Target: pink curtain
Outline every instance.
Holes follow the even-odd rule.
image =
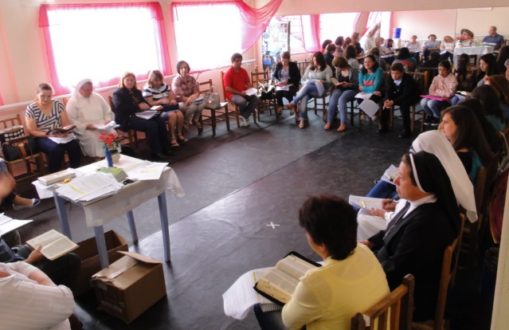
[[[131,3],[109,3],[87,4],[60,4],[56,5],[42,4],[39,11],[39,26],[41,30],[46,56],[46,63],[48,63],[50,79],[56,94],[63,94],[70,91],[61,85],[58,78],[52,47],[50,31],[50,23],[48,17],[48,11],[52,9],[71,9],[90,8],[94,9],[128,7],[142,7],[150,9],[153,18],[156,22],[158,27],[158,35],[161,46],[162,69],[165,74],[171,74],[171,69],[168,49],[168,44],[166,34],[161,6],[158,2],[135,2]],[[118,81],[113,76],[111,82]]]
[[[307,51],[312,52],[321,51],[320,30],[320,15],[314,14],[316,15],[309,15],[309,24],[305,24],[303,21],[303,32],[305,36],[304,39],[304,47]],[[309,29],[307,32],[304,30]]]
[[[0,93],[0,105],[3,105],[4,103],[3,99]]]
[[[242,51],[245,51],[255,44],[265,30],[271,19],[275,14],[282,2],[282,0],[272,0],[262,7],[257,9],[249,6],[242,0],[235,0],[235,3],[239,9],[243,23],[242,40]]]

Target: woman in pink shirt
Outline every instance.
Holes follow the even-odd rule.
[[[451,104],[451,99],[455,94],[458,83],[451,71],[451,65],[449,61],[440,61],[438,68],[438,75],[433,78],[431,85],[429,88],[429,95],[421,100],[421,105],[427,114],[430,121],[438,123],[441,111]]]

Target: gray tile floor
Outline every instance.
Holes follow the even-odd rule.
[[[408,149],[411,140],[399,140],[396,131],[379,137],[376,133],[376,126],[364,124],[361,128],[355,127],[341,135],[334,131],[323,132],[321,119],[310,114],[311,126],[305,130],[298,129],[287,113],[285,119],[275,124],[272,117],[265,117],[260,127],[253,126],[247,129],[235,129],[229,134],[221,125],[214,139],[206,129],[203,136],[192,139],[183,149],[176,152],[171,163],[186,191],[186,197],[180,198],[168,195],[171,245],[171,262],[165,266],[167,297],[128,326],[115,319],[95,310],[93,295],[80,297],[78,311],[88,329],[256,329],[257,325],[253,315],[241,322],[223,316],[222,294],[241,274],[250,269],[272,265],[290,250],[296,250],[309,257],[316,258],[307,245],[302,229],[298,227],[297,212],[301,204],[308,196],[316,194],[335,194],[346,197],[350,194],[365,194],[390,163],[397,164],[402,153]],[[141,241],[138,247],[131,247],[157,259],[162,259],[161,236],[155,199],[140,206],[134,212]],[[34,213],[15,214],[35,217],[37,223],[21,233],[26,238],[57,224],[52,201],[47,200]],[[70,210],[72,222],[71,228],[76,241],[93,236],[92,231],[84,225],[82,212],[73,206]],[[105,227],[114,229],[131,241],[126,219],[117,219]],[[271,221],[279,225],[275,230],[266,225]]]

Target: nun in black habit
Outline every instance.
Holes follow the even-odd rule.
[[[395,212],[386,230],[380,232],[369,239],[367,243],[376,254],[385,271],[391,290],[399,285],[405,275],[410,273],[415,276],[415,291],[414,300],[415,304],[414,321],[421,321],[433,319],[437,300],[443,252],[446,247],[452,243],[458,232],[459,224],[459,211],[449,178],[437,157],[432,154],[422,151],[414,154],[405,154],[402,158],[399,169],[399,176],[395,181],[400,199]]]

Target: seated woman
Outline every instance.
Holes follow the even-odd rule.
[[[164,78],[161,72],[157,70],[154,70],[149,73],[147,82],[143,90],[142,94],[146,102],[151,106],[162,106],[161,118],[168,121],[169,131],[171,139],[171,147],[180,147],[177,138],[182,142],[187,142],[187,139],[183,136],[182,132],[184,125],[184,116],[179,109],[176,96],[164,82]]]
[[[276,86],[277,86],[275,94],[278,106],[276,111],[281,112],[284,106],[283,98],[286,98],[289,102],[293,99],[299,89],[301,77],[300,71],[297,65],[297,63],[290,60],[290,53],[287,51],[282,53],[281,62],[277,63],[275,70],[272,77],[276,82]]]
[[[288,104],[288,107],[296,111],[296,118],[298,114],[300,119],[298,127],[302,129],[306,127],[308,121],[307,108],[307,103],[310,97],[320,97],[324,95],[331,81],[332,74],[332,70],[326,63],[323,54],[317,51],[313,56],[311,65],[307,67],[302,79],[303,87],[298,92],[294,99]]]
[[[358,85],[359,83],[359,91],[370,95],[370,99],[375,102],[379,102],[382,98],[383,76],[383,72],[378,63],[373,55],[367,55],[364,59],[363,68],[359,72]]]
[[[493,88],[497,95],[502,112],[505,123],[509,121],[509,82],[503,74],[500,74],[492,76],[488,76],[485,83]]]
[[[325,131],[330,129],[336,117],[336,109],[340,115],[340,124],[337,130],[339,132],[344,132],[347,128],[346,123],[347,107],[347,103],[354,100],[358,87],[358,70],[352,68],[348,63],[345,58],[339,57],[334,59],[333,63],[336,72],[334,77],[330,79],[334,89],[329,99],[329,102],[327,116],[327,122],[324,127]]]
[[[168,150],[168,137],[166,127],[166,120],[160,116],[156,116],[149,119],[140,118],[135,115],[138,113],[150,109],[150,104],[144,99],[140,90],[136,86],[136,78],[134,74],[128,72],[123,75],[119,83],[119,88],[113,92],[113,103],[116,123],[124,130],[132,129],[144,131],[147,137],[153,158],[163,160],[167,158]]]
[[[179,108],[184,114],[184,126],[195,125],[201,135],[202,129],[200,119],[201,113],[205,105],[203,101],[197,101],[200,95],[199,86],[195,78],[190,75],[190,65],[185,61],[179,61],[177,64],[177,69],[178,75],[173,80],[172,85],[172,89],[176,96],[177,100],[179,103]]]
[[[349,65],[354,69],[358,70],[360,69],[360,65],[357,59],[357,52],[354,45],[350,45],[345,48],[345,57]]]
[[[475,83],[475,79],[473,70],[471,65],[469,56],[466,54],[461,54],[458,59],[456,66],[456,69],[454,74],[458,82],[457,90],[460,91],[470,92],[473,90]]]
[[[308,271],[300,280],[289,302],[283,307],[282,312],[262,312],[259,305],[255,305],[255,313],[262,329],[304,329],[310,330],[327,329],[350,329],[351,318],[357,313],[366,310],[386,295],[389,291],[386,278],[381,266],[369,249],[356,241],[356,229],[355,210],[344,200],[334,196],[312,197],[305,201],[299,212],[299,223],[304,229],[309,246],[324,260],[323,266]]]
[[[497,57],[497,71],[499,74],[503,74],[506,70],[505,62],[509,59],[509,46],[502,46],[499,51],[499,53]]]
[[[454,39],[450,36],[449,35],[445,35],[440,45],[440,49],[441,59],[444,60],[448,60],[452,62],[454,53],[455,45]]]
[[[98,130],[96,125],[103,125],[113,121],[113,114],[109,106],[101,95],[95,93],[92,81],[89,79],[84,79],[77,84],[73,93],[66,106],[66,110],[71,120],[76,126],[76,132],[78,136],[82,152],[85,156],[99,158],[105,157],[103,148],[104,142],[99,139],[99,135],[105,130]],[[116,134],[114,129],[109,129],[108,133]]]
[[[0,295],[5,298],[0,299],[0,308],[2,312],[2,328],[7,329],[70,329],[70,324],[68,319],[73,312],[75,303],[71,290],[65,286],[59,285],[55,285],[51,279],[39,269],[24,262],[17,262],[8,264],[0,263]]]
[[[485,85],[478,87],[471,92],[470,97],[476,99],[477,99],[481,102],[482,106],[480,109],[477,109],[482,115],[492,126],[496,131],[504,131],[506,126],[501,106],[501,100],[494,87],[493,88],[490,81],[490,85]],[[509,90],[505,92],[509,94]],[[509,82],[507,85],[509,86]]]
[[[457,235],[460,222],[457,202],[447,174],[437,157],[432,154],[422,151],[417,153],[403,155],[399,168],[399,175],[395,181],[398,193],[401,199],[394,210],[394,214],[386,230],[382,231],[362,242],[372,249],[383,266],[391,289],[399,285],[406,274],[413,274],[417,283],[414,296],[415,308],[413,317],[415,321],[422,321],[434,319],[439,286],[443,252],[446,247],[451,244]]]
[[[476,78],[476,87],[478,87],[484,85],[486,77],[497,74],[497,70],[496,57],[492,54],[486,54],[482,56],[481,57],[479,61],[479,73]]]
[[[451,72],[451,65],[449,61],[440,61],[438,68],[438,75],[434,77],[428,91],[431,98],[423,98],[420,104],[424,109],[428,116],[428,120],[436,122],[440,119],[440,111],[451,104],[451,99],[455,94],[457,86],[457,80]]]
[[[37,198],[26,198],[19,195],[14,192],[16,186],[16,182],[13,176],[9,173],[6,165],[3,159],[0,157],[0,213],[5,212],[6,207],[10,206],[15,210],[19,210],[28,208],[32,208],[40,204],[40,200]]]
[[[26,127],[30,135],[34,136],[39,150],[45,153],[48,160],[48,168],[50,173],[56,172],[61,169],[64,158],[65,150],[68,154],[71,168],[76,168],[80,166],[81,154],[79,143],[72,132],[60,133],[54,131],[71,124],[63,104],[57,100],[52,100],[53,89],[48,83],[42,83],[38,85],[37,94],[37,101],[27,106],[25,113],[25,119]]]
[[[457,37],[457,41],[455,47],[459,48],[464,47],[470,47],[475,46],[474,35],[474,33],[470,30],[464,28],[460,30],[460,35],[461,36]]]
[[[404,67],[406,72],[411,72],[415,71],[416,65],[417,63],[414,56],[412,55],[407,47],[402,47],[399,51],[393,63],[401,63]]]
[[[464,166],[472,182],[475,183],[478,171],[481,165],[487,166],[493,158],[493,155],[488,144],[484,133],[478,119],[472,110],[460,104],[460,105],[449,107],[443,111],[439,129],[445,136],[453,146]]]
[[[413,142],[411,148],[412,152],[424,151],[432,154],[436,156],[444,168],[450,180],[456,198],[458,203],[466,212],[467,218],[472,222],[477,221],[477,213],[475,201],[473,184],[470,180],[466,169],[456,151],[447,139],[444,134],[436,130],[431,130],[420,134]],[[381,198],[391,198],[384,201],[384,210],[379,209],[363,210],[359,212],[358,221],[358,239],[361,240],[367,239],[381,230],[385,230],[388,222],[392,217],[391,208],[394,204],[393,199],[400,199],[397,194],[395,185],[380,180],[377,184],[379,189],[386,185],[387,191],[393,191],[394,195],[378,196]],[[362,216],[362,214],[366,214],[381,217],[375,218]],[[385,184],[380,187],[379,183]]]

